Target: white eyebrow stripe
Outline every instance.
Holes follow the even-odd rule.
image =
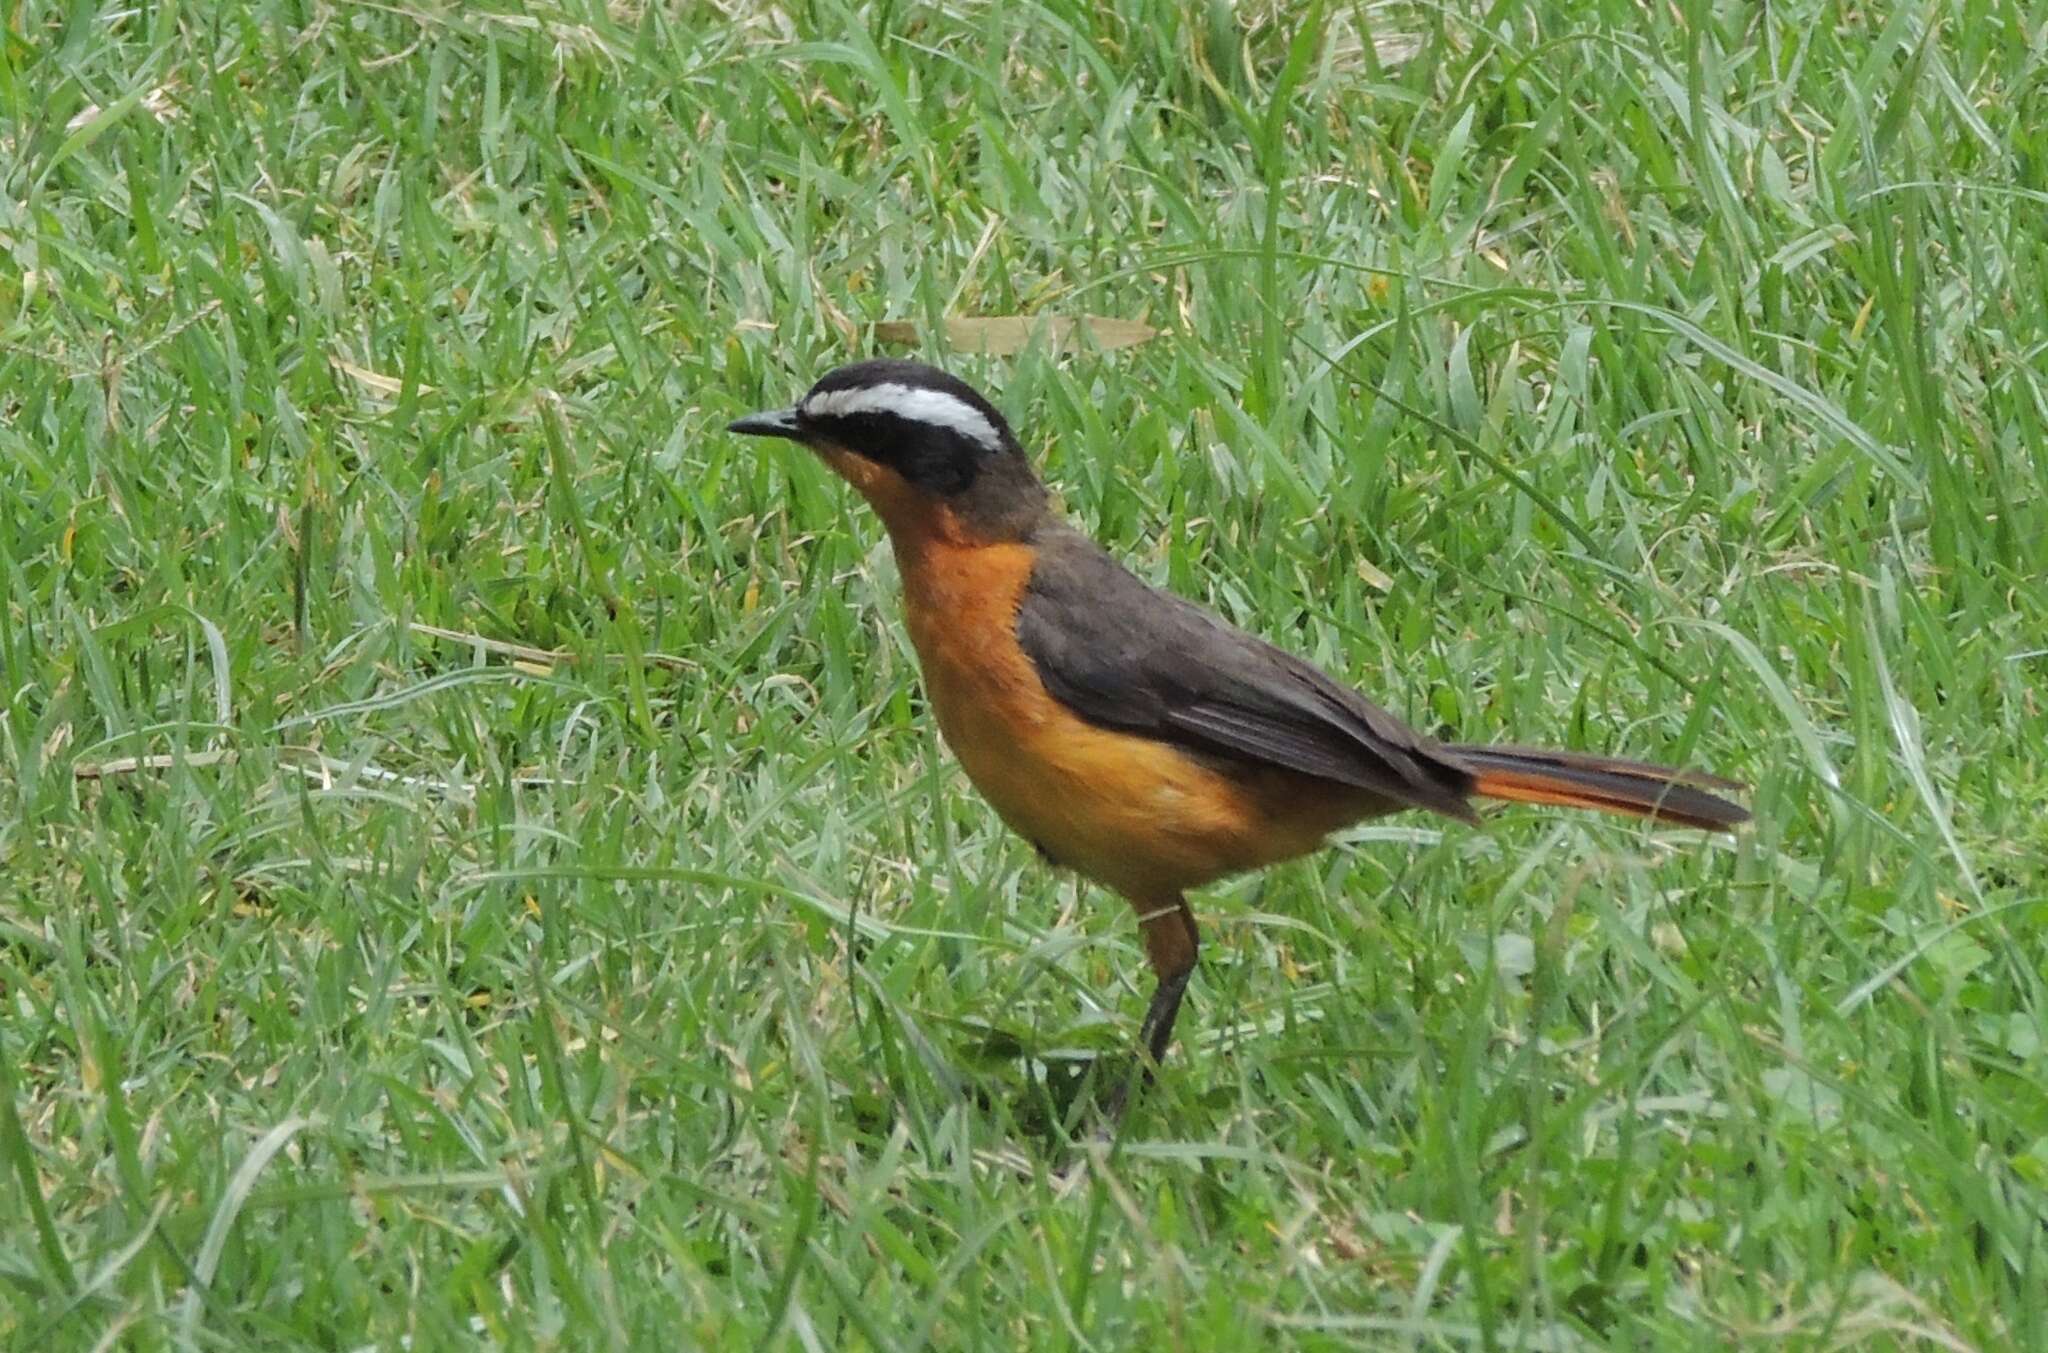
[[[883,413],[953,431],[992,451],[1000,448],[1000,436],[989,418],[969,403],[946,392],[892,381],[831,391],[811,396],[801,405],[801,412],[808,417],[827,417],[871,413]]]

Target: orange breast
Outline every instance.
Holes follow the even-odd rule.
[[[1004,821],[1059,862],[1130,895],[1176,891],[1309,851],[1330,831],[1364,814],[1366,806],[1333,785],[1283,772],[1241,777],[1221,773],[1166,743],[1100,728],[1082,720],[1049,695],[1016,639],[1016,619],[1034,559],[1029,545],[967,543],[930,536],[910,541],[899,535],[896,547],[903,574],[909,631],[920,657],[927,694],[948,745]]]

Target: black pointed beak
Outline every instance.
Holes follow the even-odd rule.
[[[795,408],[753,414],[731,422],[727,427],[730,432],[744,435],[782,438],[792,440],[801,440]]]

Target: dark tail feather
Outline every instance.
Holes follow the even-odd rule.
[[[1739,791],[1747,786],[1722,778],[1638,762],[1566,752],[1516,747],[1453,746],[1447,749],[1473,774],[1473,792],[1483,797],[1510,801],[1591,808],[1709,830],[1728,830],[1751,819],[1748,810],[1706,790]]]

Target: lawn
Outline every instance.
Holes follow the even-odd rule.
[[[1899,3],[1104,4],[221,3],[24,4],[0,11],[0,1348],[459,1348],[2043,1348],[2048,1336],[2048,25],[2020,0]],[[1081,1065],[1133,1038],[1150,984],[1126,906],[1041,864],[972,793],[926,719],[879,525],[818,463],[722,428],[871,351],[920,354],[990,389],[1073,514],[1141,572],[1304,654],[1430,731],[1680,761],[1745,779],[1757,824],[1725,840],[1521,807],[1473,829],[1411,815],[1194,899],[1208,942],[1167,1072],[1104,1151],[1061,1126]],[[1158,329],[1136,346],[1039,336],[1014,354],[948,351],[945,318],[1089,315]]]

